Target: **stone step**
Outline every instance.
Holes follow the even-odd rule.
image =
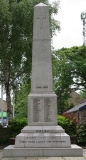
[[[21,133],[34,133],[38,132],[42,133],[46,132],[45,133],[47,132],[48,133],[64,133],[65,132],[63,128],[61,126],[57,125],[58,126],[25,126],[21,131]]]
[[[37,156],[42,157],[64,157],[62,156],[67,157],[80,157],[78,156],[82,157],[83,155],[83,149],[80,147],[76,145],[71,145],[71,148],[14,148],[14,145],[11,145],[7,147],[4,149],[4,157],[25,157],[23,156],[28,157],[39,157]]]

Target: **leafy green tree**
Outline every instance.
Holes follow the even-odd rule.
[[[70,96],[71,91],[75,91],[79,89],[83,90],[84,92],[86,89],[86,73],[85,75],[86,69],[86,47],[84,46],[77,47],[75,46],[76,47],[67,48],[63,48],[59,50],[53,52],[53,66],[54,80],[54,84],[55,90],[57,95],[59,95],[59,88],[61,91],[61,95],[64,103],[62,107],[64,108],[65,106],[65,102]]]
[[[8,112],[8,120],[9,122],[12,118],[12,114],[11,95],[11,89],[14,92],[19,89],[19,85],[23,83],[25,80],[26,79],[30,80],[31,69],[31,65],[32,59],[31,61],[32,55],[32,45],[33,25],[33,9],[35,5],[41,2],[48,4],[48,0],[4,0],[0,0],[0,75],[0,81],[3,85],[6,91],[7,110]],[[54,34],[56,29],[59,28],[59,23],[53,19],[52,15],[51,24],[51,38]],[[55,14],[58,12],[58,0],[56,5],[55,1],[54,4],[51,6],[50,4],[50,15]]]
[[[28,99],[28,95],[30,92],[31,86],[30,88],[30,83],[31,82],[22,84],[20,88],[17,92],[14,101],[15,99],[14,106],[15,110],[14,108],[15,111],[15,118],[18,118],[27,117],[28,113],[27,105]]]
[[[86,100],[86,90],[83,91],[83,89],[80,93],[81,97]]]

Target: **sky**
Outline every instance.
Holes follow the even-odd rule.
[[[81,20],[81,13],[84,11],[86,11],[86,0],[60,0],[59,11],[59,12],[55,17],[59,22],[60,20],[60,24],[61,30],[60,32],[56,32],[56,36],[54,36],[53,41],[53,45],[55,49],[59,49],[63,47],[69,48],[73,46],[79,46],[83,45],[83,24]],[[54,0],[49,0],[49,2],[52,2],[56,0]]]

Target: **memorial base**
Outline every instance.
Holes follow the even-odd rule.
[[[60,126],[27,126],[22,129],[20,134],[16,136],[15,145],[11,145],[5,148],[4,149],[4,157],[46,157],[67,156],[83,156],[83,149],[80,147],[76,145],[71,145],[70,141],[70,137],[69,135],[65,133],[64,129]]]
[[[14,145],[11,145],[7,147],[4,149],[4,157],[82,157],[83,155],[83,149],[80,147],[76,145],[71,145],[71,147],[69,148],[15,148]]]

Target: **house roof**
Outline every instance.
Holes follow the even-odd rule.
[[[76,106],[72,108],[65,112],[67,113],[74,112],[80,110],[82,110],[86,108],[86,101],[82,102],[81,104],[77,105]]]

